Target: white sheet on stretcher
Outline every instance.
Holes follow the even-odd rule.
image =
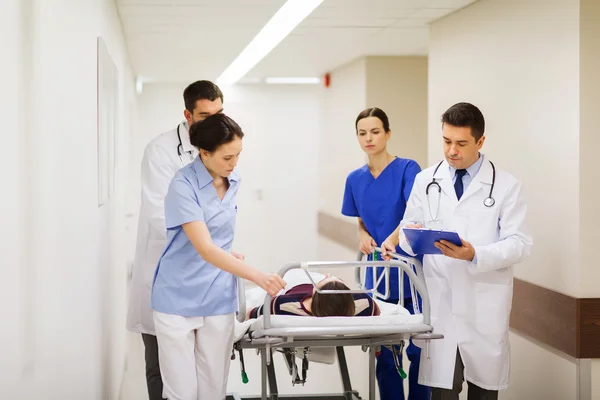
[[[327,325],[332,326],[382,326],[393,325],[420,324],[423,320],[421,314],[416,315],[412,315],[404,308],[397,305],[386,303],[379,300],[375,300],[380,308],[381,316],[359,317],[321,317],[278,315],[271,316],[271,327],[275,328],[298,327],[322,327]],[[263,328],[263,318],[262,316],[257,319],[250,319],[242,323],[236,322],[234,341],[239,341],[247,332]]]
[[[411,315],[408,310],[396,304],[392,304],[379,300],[375,300],[381,311],[381,315],[369,317],[318,317],[275,315],[271,317],[271,327],[321,327],[325,324],[336,326],[354,326],[367,325],[371,326],[417,324],[422,323],[422,315]],[[263,327],[263,320],[262,316],[257,319],[251,319],[242,323],[236,322],[234,337],[235,342],[241,340],[246,333]],[[308,356],[309,361],[331,364],[335,362],[335,348],[314,348]],[[246,304],[247,310],[264,304],[266,292],[260,288],[254,288],[246,291]],[[288,284],[288,288],[301,284],[311,283],[303,270],[295,269],[285,274],[283,278]],[[322,274],[310,272],[312,279],[317,282],[326,277]],[[284,294],[285,290],[279,293]]]

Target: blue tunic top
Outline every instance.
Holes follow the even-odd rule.
[[[212,184],[213,179],[198,156],[194,161],[179,171],[172,180],[165,199],[165,216],[167,231],[167,245],[155,271],[151,297],[151,308],[159,312],[187,317],[223,315],[236,312],[238,308],[237,293],[237,282],[235,276],[216,267],[202,258],[186,235],[181,225],[196,221],[203,221],[207,226],[214,244],[230,253],[233,240],[237,208],[236,195],[240,181],[235,171],[228,176],[229,187],[223,199],[220,199],[215,188]]]
[[[367,165],[351,172],[347,177],[342,209],[343,215],[361,218],[367,230],[378,246],[397,228],[404,215],[406,205],[413,186],[415,177],[422,170],[417,162],[409,159],[395,158],[381,173],[375,180]],[[390,299],[399,299],[398,270],[394,267],[390,272]],[[372,273],[372,268],[368,268],[366,279],[367,288],[372,289],[374,284]],[[405,275],[404,284],[404,298],[410,298],[410,280]],[[383,281],[378,289],[381,293],[385,293],[385,285]],[[409,256],[397,246],[396,253]],[[369,260],[373,259],[369,255]]]

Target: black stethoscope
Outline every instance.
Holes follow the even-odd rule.
[[[188,151],[184,152],[181,138],[180,133],[180,128],[181,124],[180,123],[177,127],[177,134],[179,143],[177,147],[177,152],[180,159],[183,165],[185,166],[186,164],[183,159],[183,153],[187,153],[191,163],[194,159],[192,151]]]
[[[435,176],[440,166],[442,165],[443,161],[441,161],[436,167],[433,174],[431,182],[427,185],[426,190],[426,195],[428,204],[429,212],[433,219],[433,221],[437,221],[437,217],[439,216],[439,211],[441,195],[442,188],[436,180]],[[495,183],[496,172],[494,164],[489,160],[493,172],[492,181],[488,197],[483,200],[483,204],[488,208],[494,206],[495,200],[492,195]],[[429,197],[429,191],[432,186],[437,186],[438,195],[438,199],[436,216],[434,218],[431,212]]]

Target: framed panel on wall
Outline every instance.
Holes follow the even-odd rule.
[[[97,156],[98,178],[98,206],[100,207],[108,201],[114,192],[114,187],[116,164],[116,160],[118,95],[118,72],[114,62],[110,55],[102,37],[97,37]]]

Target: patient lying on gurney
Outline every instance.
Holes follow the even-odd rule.
[[[282,278],[290,285],[271,300],[271,315],[278,315],[282,318],[289,316],[305,316],[310,318],[303,319],[297,321],[310,321],[311,317],[338,316],[378,316],[392,317],[396,321],[404,321],[408,323],[421,323],[417,315],[413,315],[401,305],[389,303],[381,300],[374,300],[367,294],[317,294],[311,281],[316,283],[320,290],[348,290],[348,288],[340,279],[331,277],[315,272],[309,272],[310,280],[302,269],[289,270]],[[236,321],[234,342],[242,340],[256,322],[261,320],[266,293],[262,288],[256,287],[245,291],[246,313],[246,320],[242,322]],[[335,347],[326,348],[314,348],[306,357],[310,361],[328,364],[334,363],[336,359]],[[352,320],[353,324],[363,321],[371,320],[371,318],[359,318]],[[302,352],[298,352],[297,357],[301,357]]]
[[[347,293],[333,294],[317,293],[312,283],[300,283],[290,288],[286,292],[275,297],[271,301],[271,315],[280,315],[313,316],[317,317],[348,316],[376,316],[380,315],[379,307],[373,299],[365,293],[353,294]],[[350,290],[340,278],[327,276],[316,284],[319,290]],[[254,319],[263,314],[263,306],[251,308],[247,312],[248,319]]]

